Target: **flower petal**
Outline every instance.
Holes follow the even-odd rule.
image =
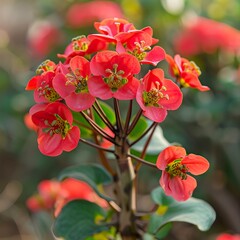
[[[184,148],[182,147],[174,146],[170,146],[166,148],[159,154],[159,155],[157,159],[156,165],[159,169],[164,170],[165,170],[166,166],[171,162],[177,159],[180,159],[185,157],[186,156],[186,152]]]
[[[199,175],[202,174],[208,170],[209,166],[209,162],[203,157],[199,155],[191,154],[189,154],[183,159],[181,163],[185,165],[188,169],[189,172],[195,175]]]
[[[169,185],[169,187],[171,191],[171,196],[178,201],[185,201],[189,198],[190,198],[193,192],[197,185],[197,183],[195,179],[189,175],[187,175],[187,179],[183,180],[182,179],[178,177],[174,177],[170,180]]]

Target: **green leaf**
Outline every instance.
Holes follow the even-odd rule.
[[[65,239],[66,240],[84,240],[88,237],[96,233],[107,230],[108,228],[106,225],[98,223],[98,219],[100,218],[104,219],[105,215],[106,215],[103,209],[96,204],[88,201],[82,200],[74,200],[65,205],[61,211],[54,224],[53,231],[56,237]]]
[[[159,126],[157,126],[155,130],[150,143],[147,150],[147,154],[152,155],[158,155],[162,150],[171,145],[166,139],[163,134],[162,128]],[[144,147],[145,144],[151,133],[151,131],[143,137],[139,142],[132,146],[132,148],[136,151],[141,152]],[[150,126],[150,122],[148,122],[148,126]]]
[[[160,206],[157,212],[151,216],[148,228],[148,232],[152,234],[156,234],[159,230],[161,228],[167,223],[177,221],[190,223],[196,225],[201,231],[205,231],[209,229],[215,220],[216,216],[214,209],[206,202],[202,200],[194,198],[191,198],[184,202],[179,202],[168,196],[167,197],[160,187],[153,190],[152,195],[154,202]]]
[[[141,116],[136,125],[129,135],[129,139],[132,141],[134,141],[140,137],[144,132],[147,128],[148,126],[148,124],[145,118]]]
[[[107,104],[105,102],[99,101],[99,103],[102,109],[106,115],[109,121],[114,125],[116,122],[115,113],[113,109]],[[98,114],[94,111],[94,117],[95,121],[100,127],[104,128],[106,126],[105,124],[101,119]]]
[[[101,165],[95,164],[89,164],[85,165],[81,164],[83,165],[72,166],[65,169],[60,173],[59,177],[60,181],[66,178],[74,178],[83,181],[87,183],[95,190],[98,195],[108,201],[112,199],[107,196],[103,194],[99,191],[98,185],[104,184],[108,184],[112,182],[112,177]]]

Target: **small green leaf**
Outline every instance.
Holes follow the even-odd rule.
[[[140,119],[138,121],[136,125],[129,135],[129,139],[132,141],[134,141],[140,137],[144,132],[147,129],[148,125],[148,124],[145,118],[144,117],[140,117]]]
[[[60,173],[59,177],[60,181],[66,178],[74,178],[83,181],[87,183],[95,190],[98,195],[108,201],[112,200],[111,199],[99,191],[98,185],[103,184],[108,184],[112,182],[112,177],[101,165],[95,164],[89,164],[85,165],[81,164],[83,165],[72,166],[65,169]]]
[[[209,229],[215,220],[216,216],[214,209],[206,202],[202,200],[194,198],[191,198],[184,202],[179,202],[170,197],[165,195],[161,187],[155,189],[152,193],[152,197],[155,203],[158,204],[163,211],[159,210],[151,216],[148,228],[148,232],[152,234],[156,234],[159,230],[161,228],[167,223],[175,221],[187,222],[196,225],[201,231],[205,231]]]
[[[94,234],[107,230],[109,228],[104,224],[97,224],[95,220],[97,216],[105,217],[105,213],[103,209],[96,204],[88,201],[82,200],[74,200],[65,205],[61,211],[54,224],[53,231],[57,238],[62,238],[65,240],[84,240],[88,237]]]

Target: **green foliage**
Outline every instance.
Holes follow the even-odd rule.
[[[159,188],[154,189],[152,193],[152,197],[155,203],[159,205],[158,210],[152,215],[151,215],[149,224],[148,228],[148,232],[155,235],[167,223],[176,221],[187,222],[195,225],[202,231],[207,231],[211,226],[215,220],[216,216],[214,209],[210,205],[204,201],[196,198],[191,198],[184,202],[178,202],[172,198],[165,195],[161,187],[157,187]]]
[[[140,137],[144,132],[147,129],[148,125],[147,121],[144,117],[140,117],[140,118],[136,125],[129,135],[129,139],[133,141],[134,141]]]
[[[55,222],[53,230],[56,237],[62,238],[66,240],[84,240],[88,237],[94,234],[107,230],[108,228],[105,224],[101,224],[100,219],[104,219],[106,214],[103,209],[94,203],[83,200],[74,200],[76,201],[69,202],[62,210],[60,214],[57,218]]]
[[[102,193],[100,191],[98,186],[104,184],[108,184],[112,182],[112,178],[110,174],[100,165],[96,164],[89,164],[85,165],[81,164],[83,165],[72,166],[65,169],[60,173],[59,177],[60,181],[66,178],[74,178],[85,182],[89,184],[96,192],[99,196],[107,200],[107,201],[111,200],[111,199]]]

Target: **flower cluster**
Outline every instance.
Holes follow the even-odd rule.
[[[26,89],[34,91],[34,99],[36,103],[30,110],[31,119],[38,134],[38,144],[40,152],[49,156],[58,156],[64,151],[71,151],[77,147],[81,135],[79,125],[73,116],[74,112],[81,113],[96,133],[100,133],[109,147],[113,143],[119,146],[122,142],[124,147],[129,147],[127,137],[136,124],[141,115],[157,124],[165,120],[168,110],[176,110],[180,107],[183,97],[181,87],[189,87],[204,91],[209,90],[207,86],[202,86],[199,80],[200,71],[196,64],[177,55],[173,58],[169,55],[159,46],[154,45],[159,41],[153,37],[152,27],[146,27],[142,29],[136,29],[134,25],[123,19],[112,18],[97,22],[93,25],[99,33],[75,37],[62,54],[57,56],[64,60],[57,63],[48,60],[44,61],[37,69],[37,74],[28,83]],[[164,151],[158,158],[157,167],[163,171],[161,184],[166,193],[179,200],[185,200],[190,197],[196,185],[195,179],[185,173],[201,174],[207,170],[208,164],[204,158],[191,154],[186,156],[185,149],[171,148]],[[134,121],[130,120],[131,115],[130,111],[124,127],[118,110],[116,112],[117,126],[112,125],[99,107],[98,99],[104,100],[114,99],[115,103],[120,100],[135,100],[140,110]],[[96,110],[97,105],[99,112],[110,132],[106,131],[95,123],[91,111],[92,107]],[[164,70],[156,66],[165,59],[168,63],[173,80],[165,77]],[[151,65],[147,73],[143,74],[142,66]],[[172,157],[165,158],[167,154]],[[116,104],[115,110],[119,108]]]
[[[27,200],[27,205],[30,210],[36,212],[43,210],[50,210],[48,211],[54,210],[54,216],[58,216],[62,209],[64,205],[73,200],[78,199],[82,199],[94,202],[102,207],[106,208],[108,205],[106,201],[98,196],[88,184],[82,181],[71,178],[68,178],[61,182],[54,180],[44,180],[39,183],[38,188],[38,193],[34,195]]]

